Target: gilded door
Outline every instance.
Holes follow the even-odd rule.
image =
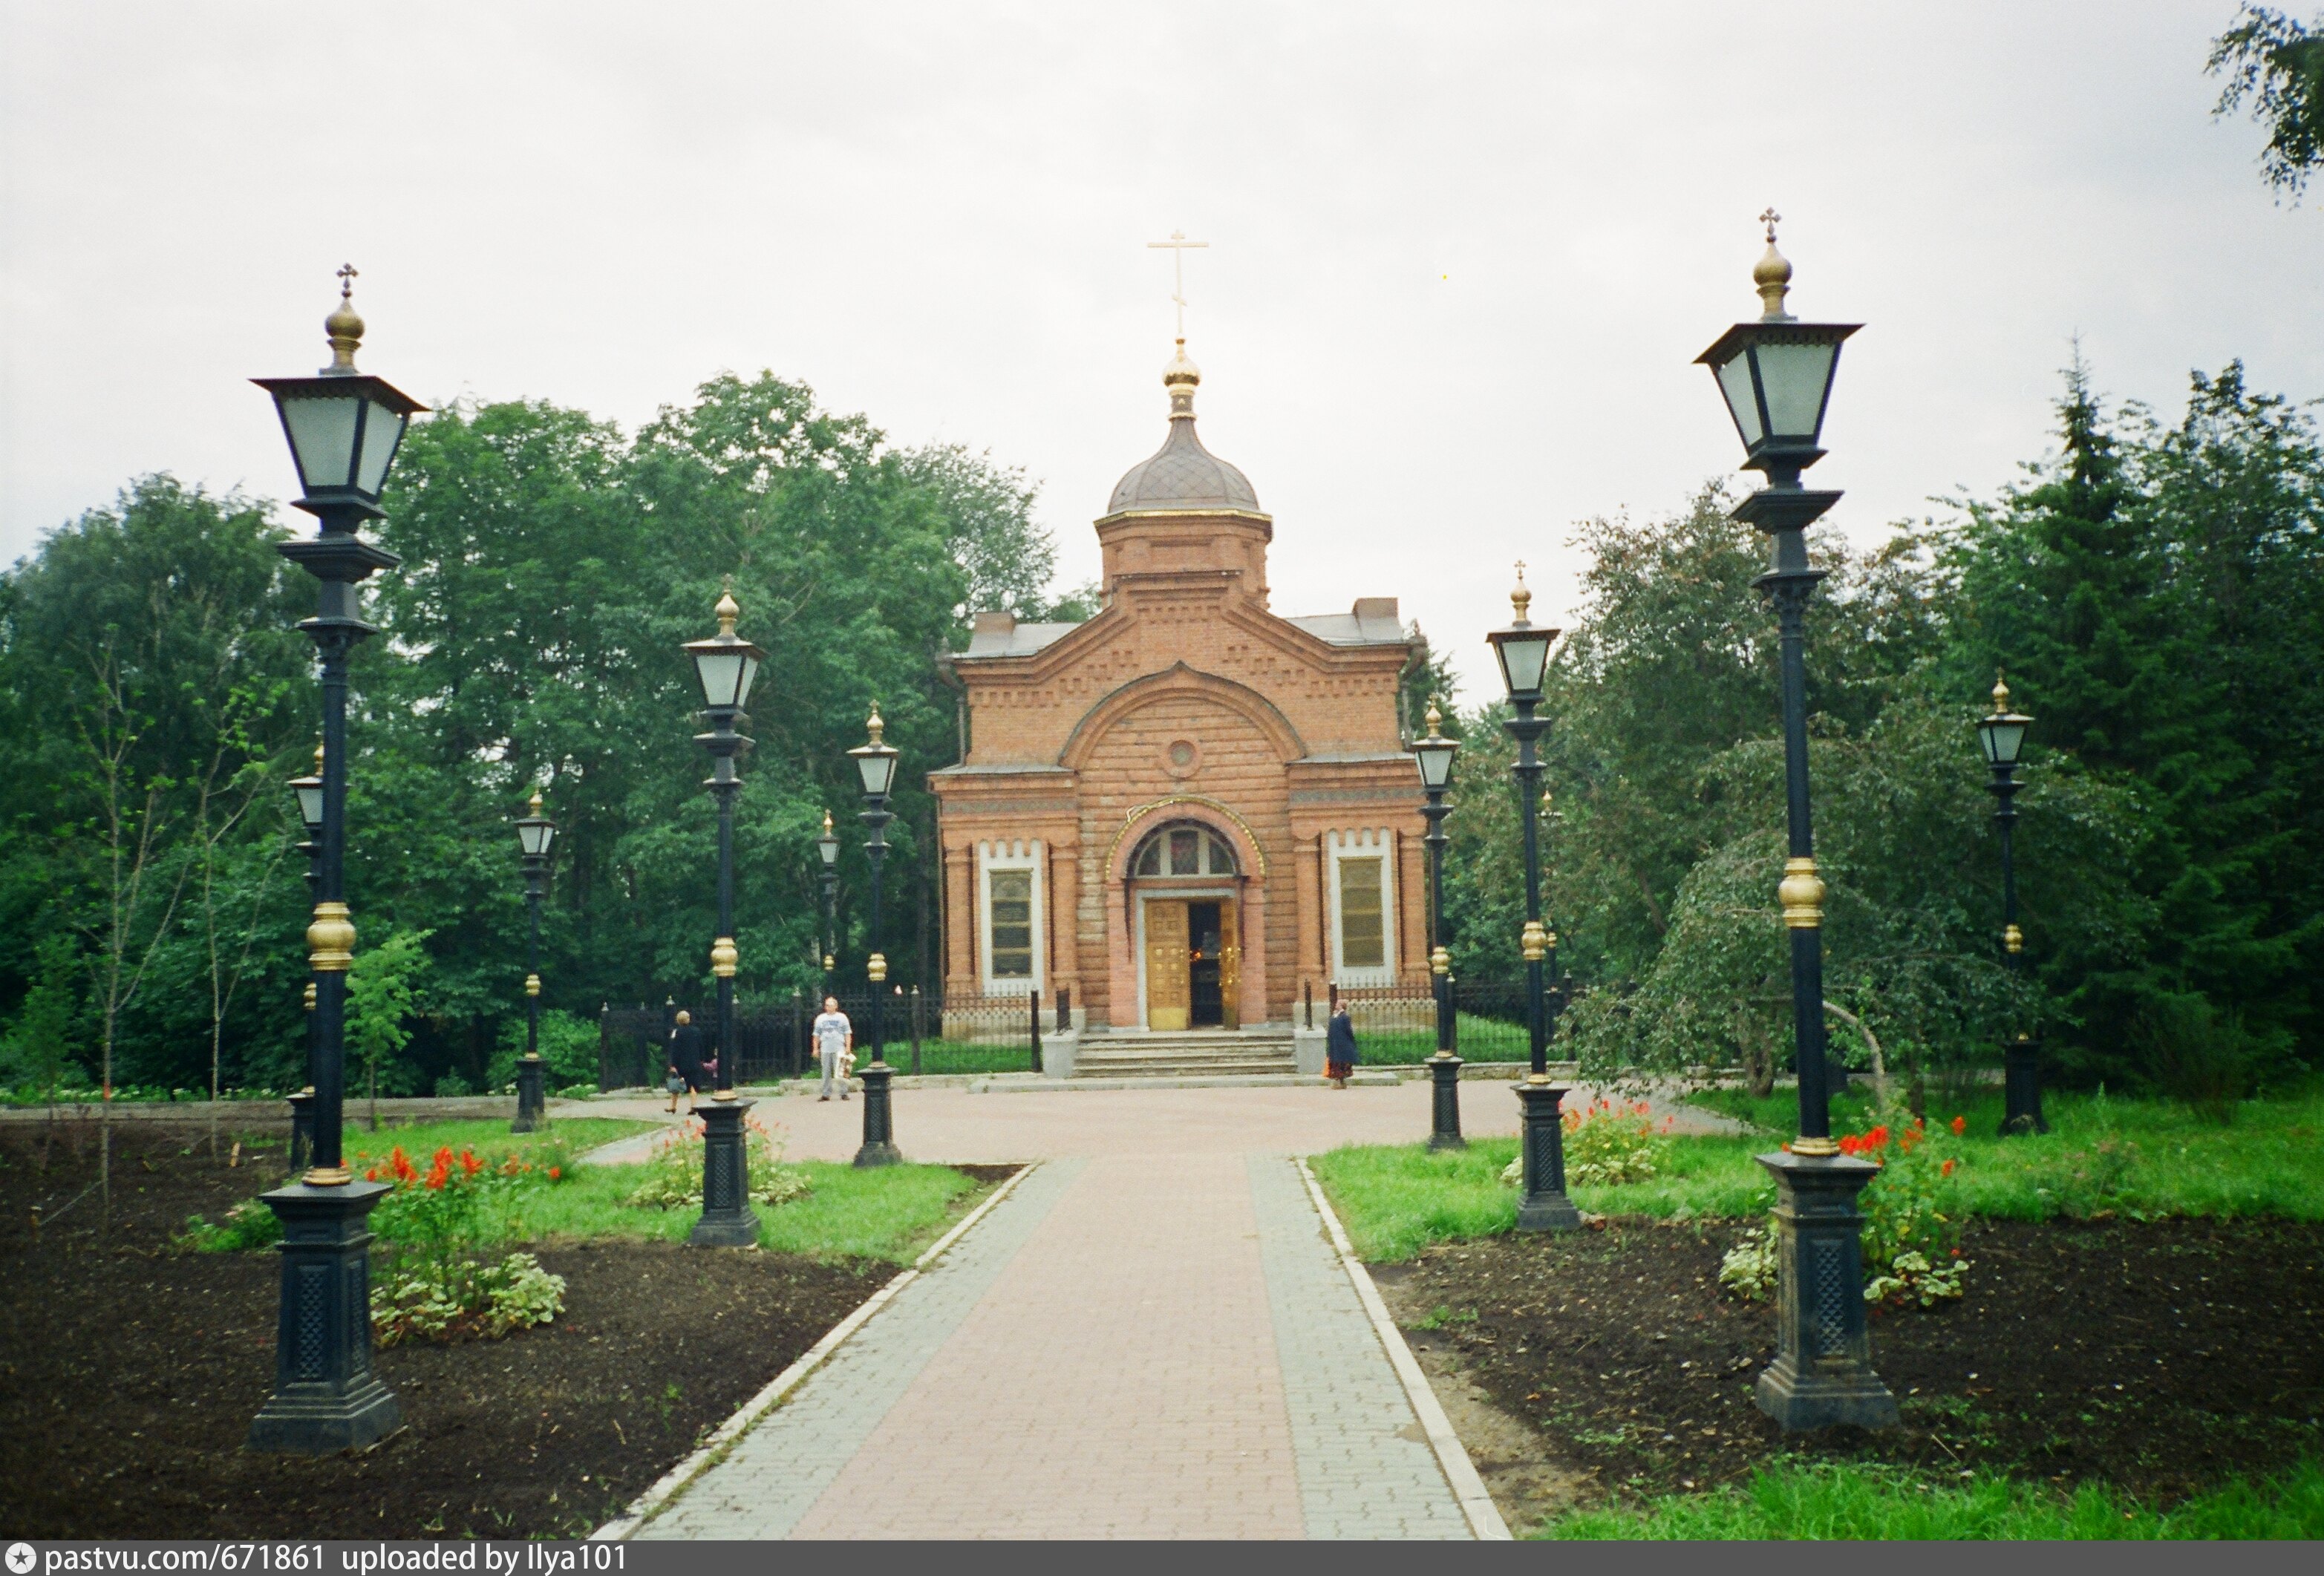
[[[1222,899],[1220,903],[1221,990],[1222,1000],[1222,1027],[1228,1030],[1239,1029],[1240,979],[1240,954],[1238,907],[1233,899]]]
[[[1155,1030],[1183,1031],[1189,1027],[1191,1000],[1188,903],[1183,900],[1147,900],[1144,905],[1147,950],[1148,1028]]]

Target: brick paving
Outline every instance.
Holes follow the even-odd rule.
[[[639,1535],[658,1538],[1167,1538],[1467,1537],[1469,1527],[1290,1162],[1218,1146],[1178,1154],[1117,1153],[1046,1164],[862,1330]]]

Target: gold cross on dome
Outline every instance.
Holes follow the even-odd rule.
[[[1182,342],[1185,337],[1184,312],[1186,303],[1184,298],[1183,272],[1184,250],[1207,248],[1209,243],[1186,240],[1182,230],[1174,230],[1169,240],[1147,244],[1150,249],[1169,249],[1174,253],[1174,290],[1172,299],[1176,308],[1177,336]]]
[[[342,282],[342,292],[343,300],[350,299],[353,281],[358,276],[358,272],[352,263],[346,263],[336,273]]]
[[[1775,226],[1781,221],[1782,216],[1770,206],[1759,217],[1759,220],[1766,226],[1766,239],[1772,245],[1776,240]]]

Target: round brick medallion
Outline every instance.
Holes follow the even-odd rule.
[[[1201,754],[1198,745],[1191,740],[1181,738],[1174,740],[1164,747],[1160,759],[1164,770],[1174,779],[1184,779],[1192,776],[1200,769]]]

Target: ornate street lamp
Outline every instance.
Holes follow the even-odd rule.
[[[1515,1086],[1521,1107],[1523,1185],[1517,1215],[1519,1231],[1570,1230],[1581,1226],[1581,1214],[1566,1195],[1563,1157],[1561,1102],[1567,1087],[1552,1082],[1547,1068],[1547,1048],[1555,1028],[1545,965],[1554,942],[1542,917],[1540,852],[1536,808],[1544,770],[1536,747],[1550,723],[1537,715],[1550,650],[1560,631],[1533,624],[1527,616],[1532,594],[1524,582],[1522,562],[1518,563],[1511,624],[1489,634],[1515,715],[1503,725],[1518,745],[1512,771],[1517,786],[1526,881],[1526,920],[1519,942],[1526,963],[1530,1061],[1528,1075]]]
[[[289,1174],[295,1176],[309,1164],[314,1137],[314,1067],[316,1046],[314,1013],[318,996],[316,973],[311,969],[302,994],[306,1027],[307,1083],[300,1092],[287,1097],[291,1110],[291,1132],[289,1151]],[[307,859],[306,877],[311,906],[319,891],[323,795],[323,747],[318,742],[313,774],[288,780],[307,836],[296,847]]]
[[[1466,1147],[1461,1130],[1458,1077],[1463,1061],[1455,1054],[1454,1009],[1450,992],[1450,954],[1444,944],[1442,897],[1443,852],[1449,840],[1443,827],[1448,812],[1445,797],[1459,742],[1441,735],[1442,714],[1434,696],[1424,717],[1429,733],[1411,745],[1425,800],[1423,811],[1428,828],[1424,841],[1429,853],[1428,935],[1436,1022],[1436,1051],[1428,1061],[1434,1087],[1431,1151]]]
[[[1776,1180],[1779,1243],[1778,1356],[1756,1384],[1757,1403],[1787,1430],[1845,1423],[1873,1428],[1898,1422],[1896,1402],[1871,1368],[1862,1291],[1859,1193],[1878,1167],[1841,1153],[1830,1130],[1820,930],[1825,886],[1816,873],[1811,829],[1804,685],[1803,613],[1822,571],[1810,567],[1803,531],[1838,501],[1840,493],[1803,491],[1798,478],[1823,452],[1817,445],[1840,344],[1859,326],[1801,323],[1784,309],[1792,268],[1775,248],[1775,213],[1764,213],[1768,249],[1753,271],[1765,311],[1759,320],[1733,326],[1697,359],[1711,367],[1748,452],[1744,468],[1761,470],[1769,484],[1743,502],[1730,516],[1769,533],[1771,567],[1753,582],[1777,613],[1787,784],[1788,858],[1778,894],[1790,938],[1800,1134],[1783,1152],[1757,1157]]]
[[[516,821],[530,921],[528,972],[524,986],[527,1002],[527,1041],[525,1055],[518,1062],[518,1109],[511,1129],[513,1133],[528,1133],[549,1125],[545,1107],[545,1068],[539,1049],[540,978],[539,972],[540,913],[558,828],[542,814],[543,796],[537,788],[530,800],[530,814]]]
[[[310,1065],[315,1092],[313,1163],[300,1178],[263,1196],[284,1226],[274,1393],[254,1420],[247,1441],[253,1449],[316,1455],[366,1446],[400,1426],[400,1406],[373,1370],[369,1313],[367,1216],[389,1186],[355,1180],[342,1156],[346,982],[356,936],[345,899],[347,658],[353,647],[374,630],[359,617],[358,585],[374,571],[394,567],[401,559],[362,539],[363,524],[383,517],[378,500],[410,416],[426,408],[383,380],[358,372],[354,362],[364,326],[351,306],[352,265],[339,270],[343,298],[325,323],[333,360],[314,377],[254,379],[272,395],[303,485],[297,507],[318,517],[318,533],[277,548],[318,581],[318,614],[300,624],[318,649],[323,704],[323,743],[314,911],[307,939],[317,992]]]
[[[751,1207],[744,1115],[754,1102],[738,1099],[733,1087],[737,1042],[733,993],[739,954],[733,938],[733,828],[734,798],[741,786],[734,761],[753,744],[737,727],[764,651],[734,634],[741,609],[728,589],[714,606],[719,630],[715,636],[684,644],[695,668],[711,731],[696,736],[715,762],[707,785],[717,806],[717,931],[709,954],[717,991],[716,1079],[713,1097],[690,1108],[705,1123],[704,1207],[688,1240],[692,1245],[748,1247],[757,1243],[759,1221]]]
[[[853,1163],[860,1167],[896,1165],[902,1158],[894,1142],[890,1083],[894,1070],[884,1061],[884,1018],[887,963],[881,951],[881,864],[887,847],[883,828],[894,817],[887,806],[894,783],[899,751],[883,742],[884,726],[875,702],[868,720],[868,742],[847,751],[858,769],[866,808],[859,814],[869,832],[865,847],[870,862],[869,902],[869,938],[872,948],[867,968],[870,989],[872,1060],[859,1071],[864,1084],[863,1138]]]
[[[822,834],[816,843],[821,862],[821,883],[824,909],[824,945],[820,948],[825,995],[830,994],[830,976],[835,966],[835,898],[838,881],[837,864],[841,848],[830,811],[825,810]]]
[[[2014,863],[2014,798],[2021,786],[2015,777],[2031,717],[2012,711],[2006,684],[1997,676],[1992,694],[1993,712],[1977,722],[1980,744],[1992,775],[1987,786],[1996,797],[1995,819],[1999,830],[2003,881],[2003,940],[2006,964],[2014,978],[2023,973],[2023,935],[2017,923],[2017,898]],[[2049,1129],[2041,1110],[2039,1038],[2021,1029],[2006,1046],[2005,1116],[2000,1130],[2004,1137],[2046,1133]]]

